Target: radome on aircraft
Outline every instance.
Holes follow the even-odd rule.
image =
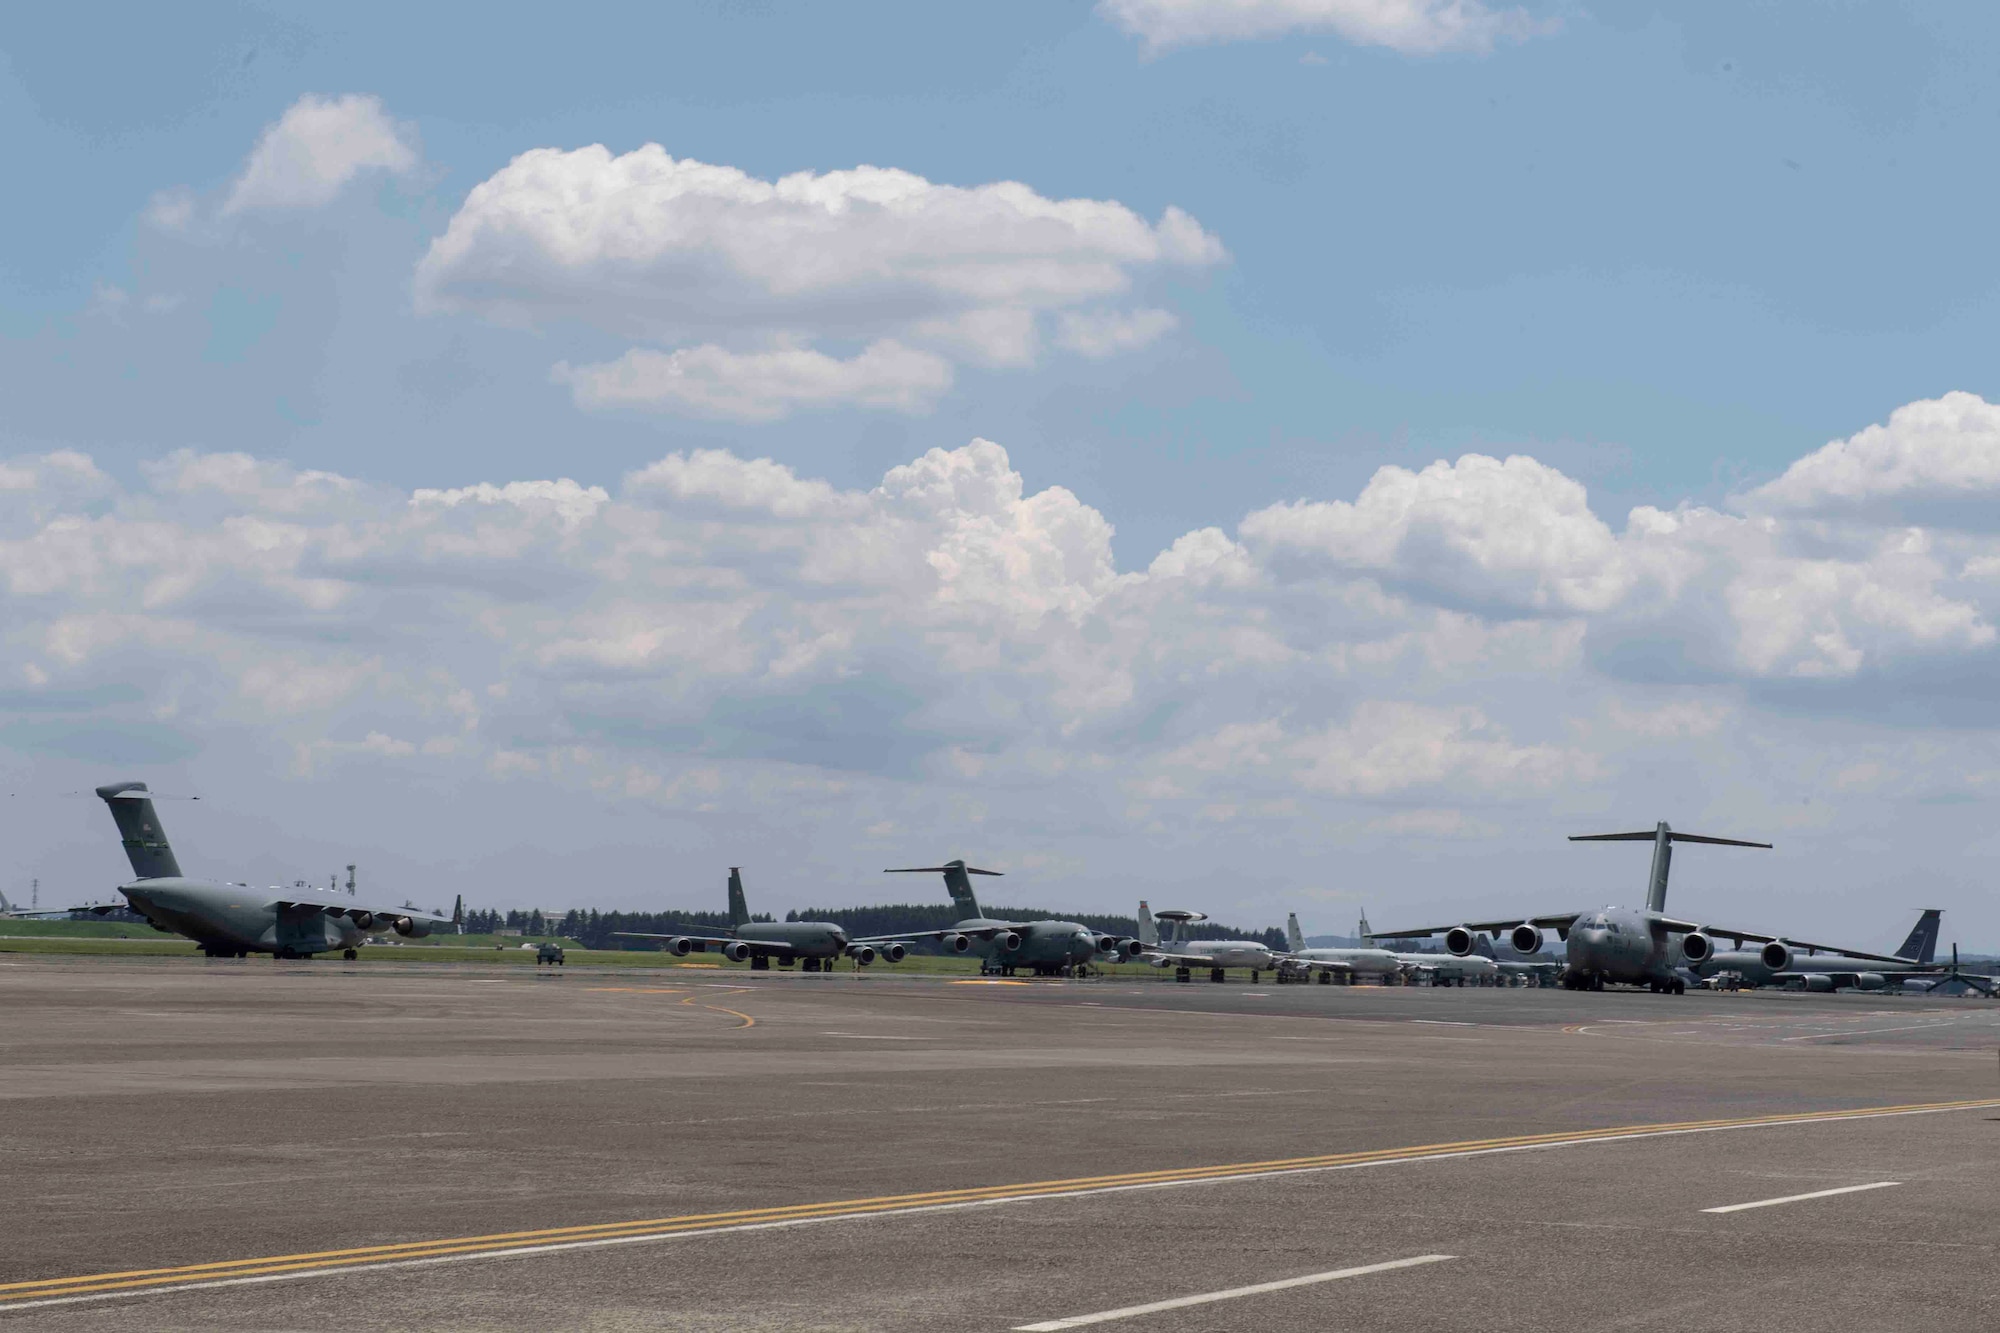
[[[1139,901],[1137,924],[1145,962],[1157,967],[1175,967],[1177,982],[1189,982],[1193,968],[1207,968],[1211,982],[1223,983],[1227,969],[1248,969],[1254,984],[1264,971],[1276,971],[1280,958],[1262,941],[1235,939],[1187,940],[1186,934],[1188,926],[1208,919],[1205,913],[1180,909],[1163,909],[1154,913],[1144,900]],[[1159,939],[1157,923],[1166,923],[1170,934],[1164,943]]]
[[[1592,912],[1570,912],[1370,933],[1370,938],[1391,939],[1444,935],[1447,951],[1462,958],[1474,954],[1479,932],[1505,937],[1514,949],[1525,955],[1539,951],[1545,930],[1553,928],[1566,945],[1567,964],[1562,983],[1571,989],[1602,989],[1606,983],[1644,984],[1656,993],[1684,993],[1686,981],[1678,969],[1699,963],[1715,952],[1714,938],[1772,944],[1777,936],[1669,917],[1665,905],[1673,843],[1680,842],[1769,849],[1770,844],[1676,832],[1663,820],[1651,831],[1571,836],[1572,842],[1651,841],[1655,848],[1645,909],[1608,906]]]
[[[135,877],[117,888],[133,909],[158,928],[193,939],[209,957],[244,957],[256,951],[282,958],[305,958],[339,949],[350,960],[373,933],[420,937],[458,921],[457,909],[451,919],[402,906],[374,905],[355,896],[300,886],[289,890],[263,891],[241,884],[219,883],[184,877],[166,838],[145,782],[122,782],[94,789],[112,812]],[[109,911],[109,907],[96,905],[76,910]]]
[[[774,959],[783,967],[799,960],[804,971],[831,970],[835,961],[846,956],[862,967],[880,958],[893,963],[905,958],[908,948],[903,940],[853,941],[839,924],[824,921],[752,922],[739,867],[729,867],[728,906],[731,925],[723,930],[702,926],[678,933],[616,932],[622,937],[666,940],[666,950],[680,957],[712,948],[734,962],[748,961],[754,970],[767,970]]]
[[[970,875],[1000,876],[999,872],[970,867],[960,858],[937,866],[886,869],[884,873],[941,873],[954,907],[967,915],[947,929],[865,938],[854,943],[879,946],[904,945],[919,939],[938,939],[950,953],[965,954],[981,943],[987,947],[980,970],[1010,976],[1019,968],[1029,968],[1038,976],[1069,975],[1094,960],[1127,961],[1145,950],[1139,939],[1101,933],[1077,922],[1053,920],[1010,922],[985,917],[970,884]]]

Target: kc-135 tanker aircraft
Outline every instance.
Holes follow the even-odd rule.
[[[803,971],[829,970],[840,957],[851,957],[858,966],[869,966],[878,956],[890,962],[900,962],[907,954],[906,944],[900,940],[853,941],[837,923],[821,921],[752,922],[739,867],[730,867],[728,883],[728,907],[731,924],[728,928],[696,927],[680,933],[617,932],[621,938],[666,939],[666,949],[679,957],[712,948],[734,962],[748,961],[753,970],[767,970],[774,959],[785,967],[798,960]]]
[[[193,939],[209,957],[244,957],[251,952],[269,953],[281,958],[305,958],[338,949],[350,960],[374,932],[420,937],[460,920],[459,906],[451,919],[403,906],[376,906],[350,895],[298,886],[272,897],[245,884],[211,882],[184,877],[166,838],[145,782],[123,782],[95,788],[116,821],[135,879],[117,887],[133,909],[158,928]],[[78,909],[104,913],[113,906],[95,905]]]

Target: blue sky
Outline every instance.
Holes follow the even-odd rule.
[[[87,440],[105,459],[153,448],[158,418],[129,400],[81,407],[64,368],[104,341],[78,328],[98,284],[189,286],[177,327],[115,348],[137,362],[201,337],[204,353],[146,386],[182,409],[176,444],[240,447],[417,482],[546,464],[548,431],[571,422],[560,391],[535,377],[429,413],[342,383],[418,372],[478,333],[406,318],[408,263],[469,186],[527,147],[644,144],[766,176],[874,162],[957,184],[1017,179],[1051,197],[1115,198],[1147,216],[1177,203],[1222,239],[1232,260],[1183,295],[1189,338],[1143,367],[974,382],[922,422],[836,414],[751,432],[707,433],[858,484],[954,427],[1006,440],[1032,480],[1061,480],[1104,508],[1141,555],[1195,523],[1225,521],[1271,496],[1358,485],[1384,457],[1521,448],[1573,468],[1614,508],[1634,498],[1713,497],[1917,396],[1991,386],[1994,283],[1975,266],[1996,190],[1986,170],[2000,105],[1989,78],[1997,21],[1980,7],[1710,5],[1632,17],[1623,7],[1554,9],[1561,31],[1489,54],[1417,58],[1316,33],[1142,55],[1134,39],[1079,6],[876,7],[865,14],[776,6],[579,7],[566,22],[355,6],[333,18],[247,6],[178,14],[59,8],[12,19],[3,99],[12,177],[49,182],[40,207],[10,209],[4,225],[16,438]],[[363,235],[259,238],[255,286],[140,235],[139,213],[153,190],[226,182],[259,130],[302,93],[372,92],[420,134],[427,166]],[[702,428],[617,422],[574,439],[565,466],[603,480]],[[381,264],[375,279],[333,297],[322,265]],[[290,346],[270,360],[240,354],[249,334]],[[129,35],[108,47],[92,35],[106,21]],[[492,348],[494,360],[536,360],[519,345]]]
[[[0,20],[0,165],[24,191],[0,219],[0,458],[87,453],[103,480],[35,481],[37,534],[60,512],[199,525],[236,512],[202,492],[176,450],[260,459],[260,505],[314,470],[341,474],[371,494],[570,479],[623,501],[623,478],[664,458],[718,450],[856,495],[931,450],[996,440],[1028,497],[1062,486],[1093,516],[1049,538],[1075,588],[1143,570],[1185,533],[1238,526],[1281,501],[1358,502],[1379,468],[1521,453],[1588,491],[1589,514],[1619,533],[1634,505],[1730,510],[1812,452],[1950,391],[1995,400],[1994,172],[2000,20],[1987,8],[1874,4],[1470,7],[1508,26],[1489,46],[1439,51],[1341,26],[1349,0],[1271,0],[1297,20],[1275,35],[1149,42],[1145,21],[1216,22],[1202,0],[1134,0],[1130,6],[717,5],[544,8],[44,8]],[[1115,259],[1120,295],[1006,295],[992,309],[1041,301],[1033,354],[934,330],[959,297],[898,315],[917,266],[839,305],[786,306],[782,285],[729,285],[669,334],[686,269],[651,303],[620,294],[624,269],[513,291],[528,314],[504,317],[490,298],[529,253],[475,240],[426,306],[418,265],[520,153],[604,145],[614,159],[647,145],[761,180],[870,165],[969,190],[1013,180],[1042,201],[1102,200],[1164,251]],[[1559,701],[1602,689],[1607,710],[1709,705],[1755,717],[1800,756],[1887,745],[1916,800],[1980,790],[1981,757],[1924,761],[1922,727],[1877,733],[1902,649],[1800,611],[1802,656],[1750,634],[1746,573],[1714,595],[1736,620],[1728,646],[1662,648],[1619,599],[1543,571],[1533,597],[1498,576],[1488,547],[1476,581],[1368,546],[1334,510],[1335,536],[1268,523],[1270,572],[1307,548],[1389,597],[1549,642],[1517,662],[1417,690],[1424,708],[1479,710],[1436,733],[1529,750],[1577,743]],[[1019,671],[955,696],[930,675],[961,670],[951,652],[899,664],[893,634],[802,694],[688,680],[550,685],[566,727],[654,737],[645,756],[670,788],[691,756],[868,774],[870,826],[935,818],[940,754],[1023,755],[1101,726],[1127,787],[1197,743],[1256,723],[1196,694],[1134,692],[1116,723],[1040,716],[1051,634],[1015,626],[981,648]],[[122,757],[82,738],[165,727],[179,738],[130,760],[290,774],[361,810],[363,777],[300,764],[318,741],[397,761],[403,734],[345,700],[263,719],[168,705],[139,656],[75,657],[74,680],[57,679],[49,638],[89,597],[40,591],[18,611],[21,689],[113,690],[104,708],[14,719],[11,778],[44,787],[80,755]],[[716,349],[723,378],[778,372],[726,356],[810,355],[800,374],[860,376],[866,346],[899,348],[893,409],[848,395],[721,411],[585,401],[552,367],[612,367],[633,350]],[[260,144],[304,98],[343,99],[398,163],[363,165],[313,204],[232,205]],[[1365,711],[1411,689],[1345,681],[1331,668],[1226,687],[1265,719],[1371,737],[1401,715]],[[1935,612],[1854,612],[1972,656],[1921,660],[1925,693],[1979,701],[1985,601],[1929,582]],[[176,620],[245,635],[240,653],[176,690],[226,698],[249,658],[298,652],[295,612],[280,602]],[[1039,849],[1072,897],[1092,893],[1086,862],[1146,833],[1130,812]],[[372,654],[331,620],[315,642],[401,680],[474,671],[410,638]],[[1317,856],[1344,849],[1298,828],[1380,794],[1302,778],[1310,795],[1259,796]],[[1719,799],[1660,755],[1637,754],[1611,789],[1683,807]],[[496,740],[487,706],[475,766],[422,778],[432,791],[493,780],[495,757],[557,744],[531,724]],[[1883,559],[1887,528],[1835,533],[1797,534],[1787,559]],[[1118,351],[1080,352],[1066,319],[1154,319]],[[1519,826],[1430,791],[1412,828]],[[1602,757],[1551,778],[1538,817],[1608,781]],[[604,814],[584,784],[542,843],[573,843]],[[832,868],[858,855],[842,833],[797,832],[795,854]],[[672,834],[689,854],[727,860],[731,832],[694,820]],[[370,575],[445,621],[444,593],[405,570]],[[758,595],[722,617],[737,627],[775,623],[771,586],[729,565]],[[1178,208],[1217,249],[1201,258],[1159,239]],[[1578,516],[1542,476],[1504,475],[1547,503],[1554,534]],[[1360,612],[1321,582],[1323,602],[1270,609],[1311,623]],[[785,718],[827,721],[823,748],[793,753],[764,734],[813,729]],[[1977,584],[1977,552],[1944,536],[1931,558]],[[151,615],[159,592],[102,602],[90,615]],[[676,476],[675,504],[740,490]],[[1355,648],[1343,628],[1305,655],[1324,664]],[[1668,676],[1674,699],[1610,696]],[[1583,673],[1552,692],[1492,682]],[[1797,758],[1800,803],[1828,758]],[[414,831],[377,854],[425,861]],[[869,642],[869,611],[827,633]],[[1085,616],[1055,591],[1035,615]],[[1847,703],[1802,680],[1847,679]],[[577,578],[550,565],[504,578]],[[812,637],[788,620],[774,643]],[[829,831],[862,816],[830,807]]]

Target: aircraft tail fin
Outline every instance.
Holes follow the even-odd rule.
[[[1923,909],[1918,920],[1905,940],[1894,952],[1894,956],[1911,960],[1927,967],[1933,962],[1941,924],[1941,909]]]
[[[1680,842],[1769,849],[1772,844],[1677,832],[1662,820],[1651,830],[1591,835],[1572,835],[1569,841],[1641,841],[1654,843],[1654,854],[1648,890],[1647,907],[1649,911],[1664,913],[1673,843]]]
[[[740,927],[748,923],[750,918],[746,897],[740,873],[740,868],[731,866],[728,881],[728,910],[731,927]]]
[[[1157,925],[1150,908],[1146,900],[1140,900],[1137,916],[1137,937],[1141,944],[1148,947],[1157,947],[1160,942]]]
[[[1286,932],[1288,949],[1295,953],[1306,947],[1305,940],[1295,911],[1288,914]]]
[[[955,859],[940,866],[895,868],[888,869],[883,873],[942,873],[953,906],[967,918],[984,917],[970,883],[970,875],[998,876],[1004,873],[970,867],[961,859]]]
[[[462,894],[455,896],[451,921],[457,934],[464,935],[464,915]]]
[[[148,786],[142,782],[124,782],[96,788],[95,793],[106,802],[119,829],[135,878],[179,878],[182,873],[158,819]]]
[[[14,909],[12,904],[8,900],[3,892],[0,892],[0,915],[12,915]]]
[[[1359,918],[1356,937],[1365,943],[1369,941],[1372,931],[1363,908]]]

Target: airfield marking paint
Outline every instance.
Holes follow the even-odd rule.
[[[1835,1188],[1801,1194],[1704,1209],[1699,1211],[1708,1214],[1724,1214],[1778,1205],[1899,1186],[1902,1182],[1886,1181],[1845,1187]]]
[[[1870,1035],[1881,1033],[1917,1030],[1956,1025],[1957,1019],[1944,1021],[1882,1029],[1862,1030],[1844,1030],[1799,1036],[1779,1038],[1784,1042],[1825,1039],[1845,1036]]]
[[[645,987],[590,987],[589,992],[596,993],[678,994],[690,989],[686,987],[653,988]],[[756,1026],[756,1020],[751,1016],[736,1010],[723,1007],[703,1004],[703,1008],[716,1013],[726,1014],[742,1020],[736,1027],[736,1031]],[[696,1005],[700,999],[698,995],[690,993],[677,1003],[684,1005]],[[741,993],[751,988],[743,987],[726,988],[732,993]]]
[[[1456,1257],[1442,1254],[1421,1256],[1325,1272],[1191,1296],[1169,1299],[1107,1311],[1016,1326],[1012,1333],[1051,1333],[1090,1325],[1362,1276],[1447,1261]]]
[[[1956,1101],[1630,1126],[1517,1136],[1306,1157],[944,1190],[920,1193],[440,1239],[0,1284],[0,1312],[189,1290],[203,1290],[365,1271],[427,1266],[463,1260],[541,1254],[663,1240],[680,1236],[770,1230],[875,1216],[947,1212],[1012,1203],[1232,1182],[1642,1139],[2000,1107],[2000,1097]]]

